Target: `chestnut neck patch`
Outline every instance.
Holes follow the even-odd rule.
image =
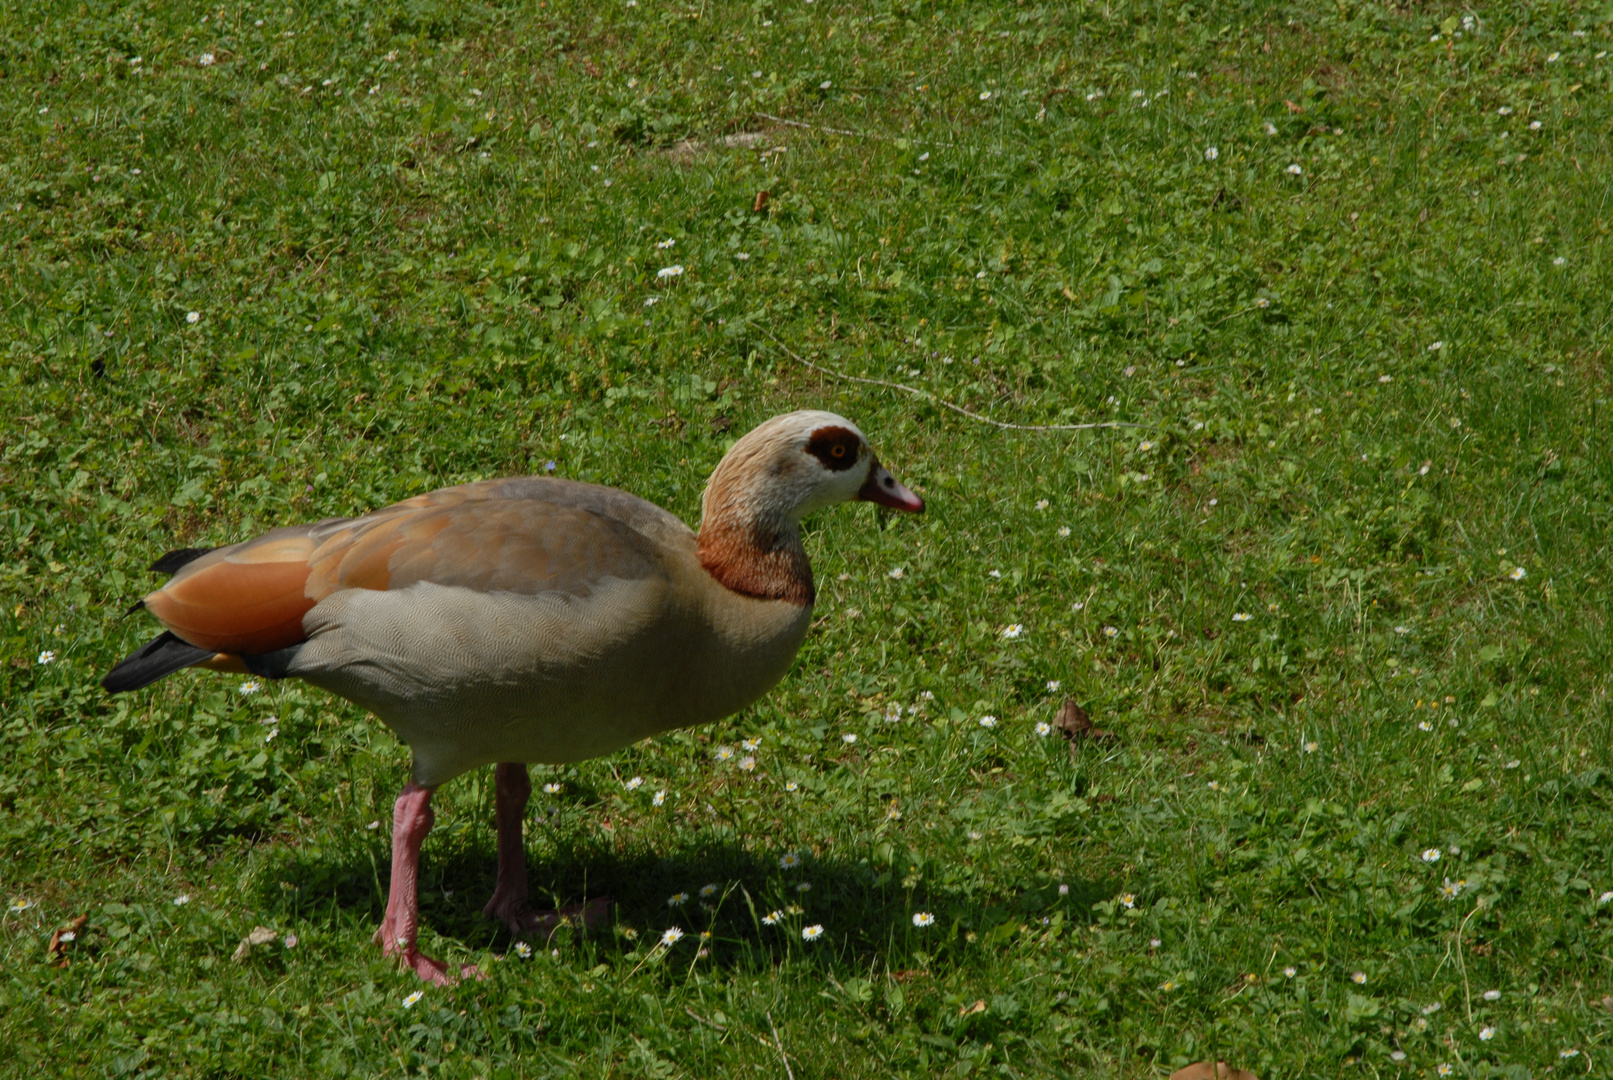
[[[798,538],[792,534],[786,537],[759,534],[757,530],[724,522],[702,527],[698,540],[699,558],[704,569],[731,591],[757,599],[782,600],[804,607],[811,607],[815,598],[815,588],[807,555]]]
[[[862,440],[856,432],[842,426],[827,426],[813,431],[806,448],[807,452],[813,455],[830,471],[838,472],[852,468],[858,461]]]

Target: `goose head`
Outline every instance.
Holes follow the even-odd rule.
[[[702,562],[719,581],[746,595],[810,601],[811,579],[797,529],[801,518],[811,512],[854,500],[870,501],[907,512],[922,512],[924,501],[900,483],[881,464],[857,425],[831,412],[808,410],[779,415],[765,422],[735,442],[713,473],[704,492],[700,547]]]
[[[850,420],[830,412],[808,410],[779,415],[758,426],[733,445],[712,475],[703,498],[703,519],[708,523],[737,513],[751,520],[764,520],[771,525],[795,525],[805,514],[852,500],[866,500],[910,512],[923,511],[924,501],[900,483],[882,466],[860,430]]]

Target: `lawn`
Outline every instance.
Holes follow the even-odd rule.
[[[1613,685],[1608,674],[1613,475],[1607,412],[1613,285],[1613,9],[1604,4],[1086,3],[334,0],[286,5],[43,0],[0,9],[0,956],[0,1076],[1154,1077],[1221,1057],[1263,1078],[1605,1075],[1613,1068]],[[370,943],[388,884],[390,810],[409,756],[378,721],[307,686],[191,672],[113,699],[96,682],[155,625],[123,610],[159,581],[152,559],[483,477],[540,472],[625,487],[696,523],[703,481],[732,440],[771,414],[808,406],[844,413],[930,508],[917,519],[858,503],[808,521],[819,592],[814,627],[786,681],[744,714],[574,767],[537,769],[527,844],[533,890],[562,902],[613,897],[608,927],[521,944],[479,914],[495,875],[491,771],[443,787],[422,878],[425,950],[486,975],[423,994]],[[1070,696],[1105,734],[1069,743],[1045,726]]]

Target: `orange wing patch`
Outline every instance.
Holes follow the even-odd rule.
[[[170,631],[191,644],[228,654],[262,654],[303,642],[302,617],[315,603],[304,594],[313,544],[307,535],[284,535],[295,530],[277,530],[258,540],[219,549],[183,567],[166,586],[146,596],[144,604]]]
[[[481,590],[531,594],[555,589],[583,596],[603,577],[640,578],[660,572],[644,538],[619,520],[587,508],[535,497],[498,495],[507,482],[492,481],[433,491],[364,516],[276,529],[254,540],[213,550],[180,568],[166,586],[145,597],[145,606],[178,637],[191,644],[228,655],[268,653],[305,641],[302,617],[321,600],[343,589],[392,590],[423,582]],[[592,490],[560,481],[543,481],[562,499],[592,494]]]

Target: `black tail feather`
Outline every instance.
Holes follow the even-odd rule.
[[[215,549],[211,547],[197,547],[177,549],[167,552],[151,564],[149,570],[172,575],[187,564]]]
[[[214,651],[193,646],[166,631],[122,661],[103,678],[101,684],[105,690],[113,694],[139,689],[181,669],[192,666],[214,655]]]

